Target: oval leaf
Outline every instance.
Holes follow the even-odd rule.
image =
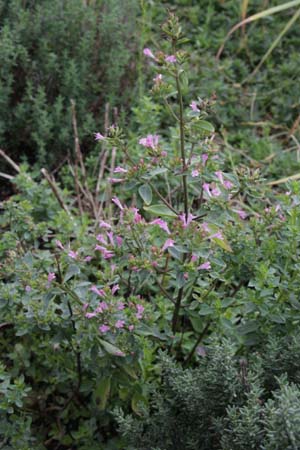
[[[197,123],[197,127],[198,127],[202,130],[209,133],[213,133],[215,131],[213,126],[210,122],[203,120],[199,120]]]
[[[138,191],[141,197],[146,205],[150,205],[152,201],[152,190],[150,186],[146,184],[140,186]]]
[[[177,217],[177,215],[171,210],[166,206],[163,204],[156,204],[158,205],[153,205],[148,207],[144,207],[145,210],[157,216],[173,217]]]

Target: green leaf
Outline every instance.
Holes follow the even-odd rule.
[[[110,376],[108,377],[102,378],[98,384],[95,391],[96,402],[99,406],[100,410],[105,410],[108,399],[110,394],[111,384],[111,378]]]
[[[155,175],[159,175],[167,172],[169,170],[166,168],[159,167],[151,171],[150,172],[149,174],[151,178],[157,176]]]
[[[199,128],[204,131],[209,133],[213,133],[215,131],[213,126],[210,122],[203,120],[199,120],[197,123],[197,128]]]
[[[122,356],[123,354],[123,353],[119,348],[108,342],[103,340],[104,339],[99,339],[100,342],[103,347],[107,353],[108,353],[115,356]]]
[[[144,210],[148,212],[157,216],[173,217],[177,217],[177,215],[165,205],[163,204],[156,204],[158,205],[147,206],[149,207],[144,207]]]
[[[141,411],[139,408],[139,404],[144,403],[142,404],[146,404],[146,400],[144,396],[139,393],[135,393],[132,398],[131,401],[131,405],[132,409],[137,415],[141,415]]]
[[[139,187],[138,191],[141,197],[146,205],[150,205],[152,201],[152,191],[151,187],[147,184],[143,184],[143,185]]]
[[[225,239],[213,238],[212,240],[220,247],[226,251],[231,252],[232,254],[232,250],[229,244]]]
[[[66,282],[74,276],[80,274],[80,270],[79,267],[73,264],[68,267],[68,268],[64,278],[64,282]]]

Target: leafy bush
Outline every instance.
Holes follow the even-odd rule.
[[[116,436],[112,413],[114,407],[138,414],[148,405],[150,382],[156,383],[161,370],[156,358],[158,350],[165,350],[185,367],[198,362],[199,369],[188,371],[165,361],[168,385],[174,395],[178,379],[181,393],[176,400],[184,406],[173,413],[172,396],[165,386],[171,409],[166,412],[177,443],[166,441],[166,445],[201,446],[205,449],[218,444],[224,419],[232,417],[226,429],[238,434],[235,416],[252,417],[256,429],[271,430],[276,427],[270,406],[268,427],[258,420],[255,399],[265,398],[260,389],[266,389],[267,401],[280,373],[267,358],[262,370],[258,361],[248,382],[242,377],[240,365],[234,355],[239,352],[246,355],[272,334],[280,339],[287,332],[292,334],[299,324],[299,220],[300,188],[295,181],[286,193],[273,193],[256,169],[235,165],[220,148],[210,119],[215,101],[214,97],[205,100],[191,97],[188,85],[189,54],[182,48],[186,41],[177,18],[171,14],[163,25],[162,32],[166,40],[159,52],[144,48],[145,61],[154,72],[153,100],[143,99],[145,111],[135,110],[136,123],[146,134],[126,133],[116,124],[94,134],[100,149],[100,157],[91,156],[86,164],[78,146],[75,164],[68,175],[68,190],[63,190],[44,170],[45,181],[36,181],[26,166],[18,167],[10,162],[18,174],[13,180],[18,194],[5,203],[1,221],[2,235],[0,243],[1,269],[1,313],[5,325],[1,333],[3,374],[8,390],[13,392],[11,407],[2,414],[4,423],[13,423],[16,439],[24,429],[26,444],[40,448],[124,448],[123,441]],[[289,375],[294,372],[293,382],[299,382],[290,357],[282,358],[279,345],[270,343],[270,352]],[[231,337],[232,344],[226,348],[212,347],[213,358],[203,358],[206,346],[217,336]],[[298,396],[293,385],[274,399],[276,408],[283,408],[287,400],[297,406]],[[148,440],[162,444],[155,435],[159,426],[150,414]],[[178,414],[190,431],[187,442],[179,433]],[[167,118],[159,135],[157,128],[161,113]],[[240,434],[246,443],[248,430],[243,421]],[[189,384],[195,388],[198,412],[195,408]],[[11,436],[4,436],[7,447],[14,445]],[[191,416],[199,428],[195,433],[191,424]],[[261,382],[256,382],[256,373],[261,375]],[[133,421],[134,428],[144,426]],[[160,403],[164,411],[163,392]],[[145,119],[151,122],[146,129]],[[198,433],[202,429],[201,442]]]
[[[20,158],[26,155],[30,162],[36,162],[40,165],[49,164],[59,161],[73,148],[73,135],[70,100],[75,99],[79,126],[79,133],[86,149],[93,149],[91,136],[93,132],[104,120],[104,102],[110,102],[113,107],[124,107],[129,98],[134,78],[134,67],[132,63],[136,17],[138,10],[136,1],[98,0],[94,2],[49,0],[40,2],[13,0],[12,2],[0,1],[0,56],[2,62],[0,76],[1,93],[0,100],[0,139],[10,154]]]

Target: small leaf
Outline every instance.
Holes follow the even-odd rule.
[[[203,120],[199,120],[197,123],[197,128],[199,128],[204,131],[209,133],[213,133],[215,131],[213,126],[210,122]]]
[[[115,356],[123,356],[124,354],[119,348],[106,341],[102,340],[104,339],[99,339],[100,342],[103,347],[107,353],[108,353]]]
[[[220,247],[225,250],[232,253],[232,250],[229,244],[225,239],[213,238],[212,240]]]
[[[100,410],[105,410],[108,398],[109,398],[111,386],[111,377],[106,377],[101,379],[96,388],[95,395],[96,397],[96,401],[99,406]]]
[[[64,282],[66,282],[74,276],[80,274],[80,270],[79,267],[73,264],[69,266],[64,278]]]
[[[138,191],[141,197],[146,205],[150,205],[152,201],[152,190],[150,186],[146,184],[142,184],[144,185],[140,186]]]
[[[144,211],[145,210],[157,216],[173,217],[177,217],[176,213],[175,213],[166,206],[167,205],[161,204],[156,204],[158,205],[147,206],[149,207],[144,207]]]
[[[141,415],[141,411],[139,408],[139,404],[141,403],[146,404],[146,400],[144,396],[138,393],[135,393],[132,398],[131,401],[131,405],[132,409],[136,414],[140,416]]]

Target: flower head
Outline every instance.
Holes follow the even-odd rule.
[[[200,111],[199,109],[196,101],[192,101],[190,105],[191,108],[193,112],[200,112]]]
[[[99,331],[104,334],[110,330],[110,327],[104,324],[99,327]]]
[[[177,60],[175,55],[168,55],[165,57],[165,61],[169,63],[176,63]]]
[[[48,274],[48,281],[49,285],[54,279],[55,281],[56,277],[55,273],[51,272]]]
[[[73,259],[77,259],[78,257],[78,252],[70,250],[68,254],[69,257]]]
[[[154,55],[151,50],[152,49],[146,48],[144,48],[143,53],[146,56],[153,59],[156,59]]]
[[[143,147],[155,149],[158,145],[158,141],[159,137],[158,135],[150,135],[152,134],[148,135],[146,136],[148,137],[142,138],[139,140],[139,144],[145,146]]]
[[[104,137],[101,133],[97,132],[98,133],[94,133],[95,137],[96,142],[97,141],[100,141],[105,140],[105,135]]]
[[[158,226],[169,234],[170,234],[170,230],[169,230],[167,222],[166,222],[163,220],[159,218],[156,219],[151,222],[150,221],[150,225],[158,225]]]
[[[205,262],[198,267],[199,270],[207,270],[211,269],[211,263],[208,261]]]
[[[115,324],[115,328],[119,329],[124,328],[125,322],[124,320],[117,320],[117,322]]]
[[[164,252],[167,248],[172,247],[174,247],[174,240],[170,239],[167,239],[162,248],[162,252]]]
[[[124,208],[121,203],[119,199],[117,198],[119,197],[114,196],[116,197],[112,197],[112,202],[116,204],[121,210],[124,210]]]

